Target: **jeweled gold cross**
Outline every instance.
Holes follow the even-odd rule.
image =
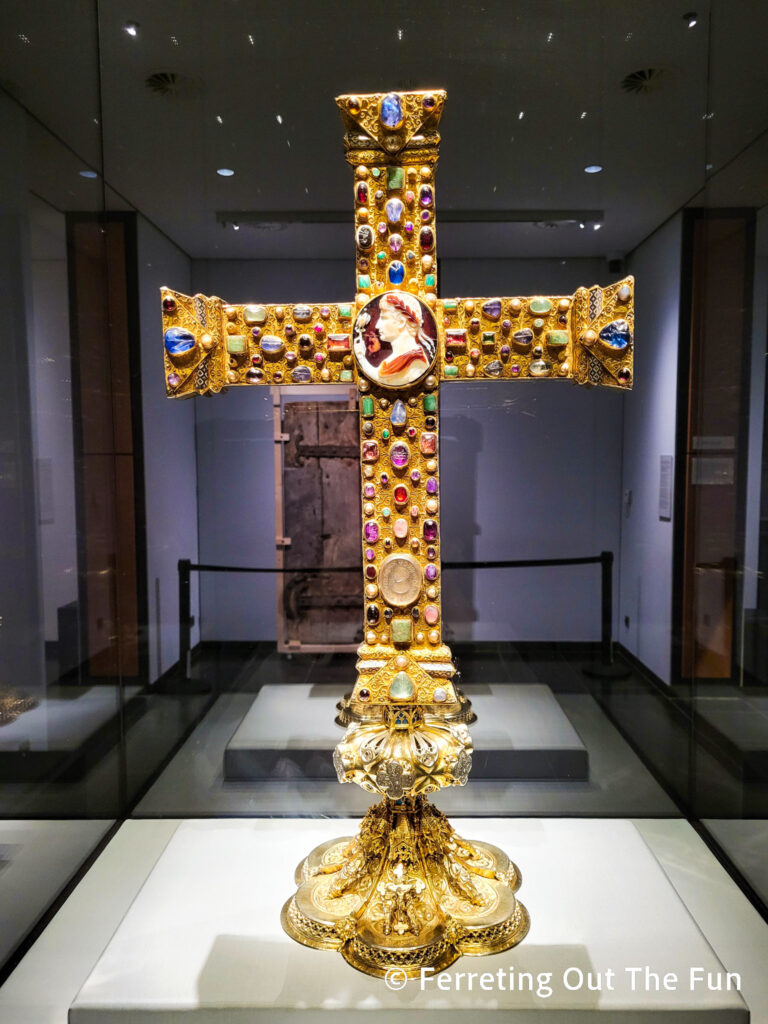
[[[632,383],[633,280],[629,278],[608,287],[579,288],[573,296],[437,298],[435,173],[444,90],[337,97],[346,130],[346,156],[354,171],[356,294],[352,302],[227,305],[221,299],[162,290],[167,390],[171,397],[220,392],[231,386],[247,387],[355,382],[359,391],[363,514],[362,537],[366,634],[358,652],[357,681],[343,712],[349,727],[333,755],[340,782],[351,781],[385,798],[367,813],[357,837],[324,844],[308,856],[297,873],[298,893],[284,906],[283,923],[289,934],[308,946],[337,949],[358,968],[379,976],[395,966],[414,976],[423,967],[443,968],[462,954],[497,952],[518,943],[528,930],[528,915],[514,894],[521,881],[516,867],[497,847],[461,839],[425,796],[447,785],[465,785],[471,766],[468,702],[455,687],[451,651],[442,639],[439,517],[438,424],[440,383],[471,380],[529,382],[537,378],[627,389]]]

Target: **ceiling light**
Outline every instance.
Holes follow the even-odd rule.
[[[403,29],[398,27],[397,31],[397,35],[398,41],[402,41],[403,35]]]
[[[524,111],[520,111],[518,115],[518,120],[522,120],[524,117]]]
[[[223,124],[223,118],[220,116],[222,115],[216,115],[216,120],[219,125]]]
[[[582,120],[586,118],[587,116],[587,111],[582,111],[580,115],[580,119]]]
[[[702,120],[709,120],[713,119],[714,115],[714,112],[707,112],[703,115],[702,116]]]
[[[21,32],[17,36],[20,41],[26,45],[31,45],[31,42],[29,38],[25,33]]]
[[[177,46],[179,45],[177,37],[175,35],[171,35],[170,40],[171,38],[172,45]]]
[[[705,166],[705,170],[708,171],[712,170],[713,168],[713,164],[711,163],[707,163]]]
[[[239,231],[240,227],[239,223],[234,222],[232,226],[233,226],[233,230],[238,231]]]
[[[278,113],[277,115],[276,113],[276,119],[278,124],[282,124],[283,120],[282,115]]]
[[[593,230],[596,231],[600,230],[602,226],[602,224],[598,222],[593,224]]]
[[[578,226],[582,230],[586,229],[585,228],[585,223],[582,221],[580,221]]]
[[[217,168],[217,174],[223,177],[230,177],[234,175],[234,170],[227,168]]]
[[[686,23],[688,28],[692,28],[696,26],[698,19],[696,12],[688,12],[683,15],[683,19]]]
[[[248,40],[251,46],[255,45],[255,43],[253,35],[249,34],[248,35]]]
[[[547,36],[547,38],[546,42],[549,43],[552,41],[554,34],[553,32],[549,32]]]
[[[130,37],[135,38],[137,37],[139,28],[139,23],[131,21],[124,24],[123,29]]]
[[[589,174],[593,174],[601,172],[603,169],[602,165],[596,164],[590,164],[585,167],[584,171]]]
[[[97,172],[92,170],[88,169],[86,170],[81,170],[79,173],[81,177],[88,179],[96,179],[98,176]]]

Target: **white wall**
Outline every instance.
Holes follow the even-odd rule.
[[[754,287],[752,314],[751,364],[750,371],[746,515],[745,530],[745,569],[743,587],[743,609],[755,609],[757,602],[757,592],[759,551],[766,375],[766,343],[768,331],[768,207],[758,212],[756,220]]]
[[[72,411],[72,383],[65,217],[30,195],[30,233],[32,304],[33,316],[30,344],[31,398],[34,418],[35,456],[37,471],[37,500],[45,641],[58,640],[57,608],[78,599],[76,512]]]
[[[441,455],[443,559],[452,560],[552,557],[598,554],[602,549],[619,550],[622,394],[582,390],[558,381],[448,384],[441,387]],[[272,414],[268,391],[235,389],[223,396],[196,401],[201,561],[232,565],[271,565],[275,564]],[[597,640],[600,630],[599,566],[453,573],[445,578],[444,619],[458,639]],[[194,261],[193,288],[232,301],[344,300],[353,293],[350,261]],[[594,260],[450,260],[441,262],[441,295],[570,292],[579,286],[610,281],[603,262]],[[275,593],[273,577],[212,575],[201,577],[202,638],[222,640],[274,639],[275,635]]]
[[[165,237],[139,215],[137,229],[140,312],[144,458],[147,544],[148,624],[150,682],[155,680],[178,660],[178,581],[177,562],[181,557],[197,561],[197,468],[195,446],[195,410],[193,401],[172,401],[166,398],[162,350],[162,329],[159,290],[165,284],[185,293],[190,291],[190,260]],[[197,581],[193,573],[192,614],[199,617]],[[193,645],[199,639],[199,629],[197,625],[193,632]]]
[[[632,492],[631,513],[622,517],[620,573],[620,621],[614,636],[661,679],[670,682],[673,545],[673,521],[659,520],[660,455],[675,455],[676,410],[682,226],[681,214],[662,226],[632,254],[629,269],[636,277],[635,389],[624,397],[623,490]],[[624,626],[624,617],[629,617],[629,627]]]

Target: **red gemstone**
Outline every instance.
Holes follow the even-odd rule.
[[[408,493],[406,487],[401,485],[397,485],[394,490],[394,501],[398,504],[405,504],[408,499]]]
[[[177,305],[176,300],[171,297],[165,297],[162,301],[162,308],[165,313],[170,314],[176,311]]]
[[[434,245],[434,234],[432,229],[428,227],[423,227],[420,232],[419,237],[420,246],[423,251],[428,251],[432,249]]]
[[[360,182],[357,187],[356,196],[358,204],[366,204],[368,200],[368,186],[365,182]]]

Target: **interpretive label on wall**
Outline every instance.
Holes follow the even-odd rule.
[[[674,457],[670,455],[661,455],[660,460],[659,508],[659,519],[663,521],[671,521],[672,513],[673,477]]]

